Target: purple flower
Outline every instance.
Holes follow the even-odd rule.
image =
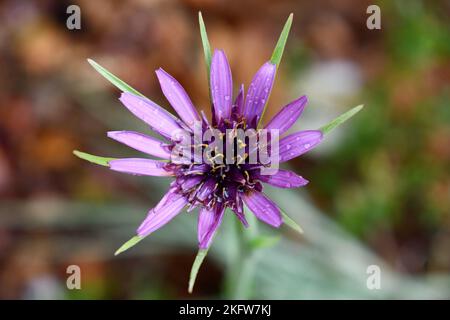
[[[96,156],[75,150],[74,155],[90,162],[108,167],[112,170],[136,175],[167,176],[174,178],[167,192],[160,201],[148,214],[137,230],[137,234],[125,243],[116,251],[116,255],[135,245],[145,237],[165,225],[186,208],[188,212],[197,209],[198,213],[198,236],[199,250],[191,270],[188,291],[192,291],[198,271],[217,230],[220,226],[227,207],[246,228],[248,224],[244,211],[244,205],[260,220],[273,227],[279,227],[283,222],[298,232],[302,232],[301,228],[262,192],[265,184],[280,188],[293,188],[305,186],[309,181],[293,172],[277,168],[279,164],[300,156],[317,146],[325,135],[360,111],[364,105],[359,105],[341,115],[319,129],[302,131],[287,135],[286,133],[300,117],[308,100],[303,96],[287,104],[264,127],[261,120],[274,83],[276,71],[281,60],[293,18],[292,13],[287,19],[271,57],[256,73],[249,86],[246,95],[242,84],[233,100],[233,83],[231,71],[226,55],[222,50],[216,50],[212,55],[202,16],[199,11],[199,23],[209,80],[212,113],[212,119],[208,120],[203,111],[199,114],[187,93],[179,82],[160,67],[156,72],[162,91],[178,116],[175,116],[144,96],[94,61],[87,60],[98,72],[123,92],[119,100],[137,117],[149,125],[150,129],[159,134],[161,138],[155,138],[133,131],[108,131],[109,137],[134,149],[160,159],[134,158],[120,159]]]
[[[156,71],[163,93],[178,115],[174,116],[149,99],[127,92],[122,93],[120,100],[133,114],[149,125],[152,130],[160,134],[164,139],[159,140],[140,133],[129,131],[118,131],[108,132],[108,136],[132,148],[165,161],[140,158],[118,159],[109,161],[109,167],[113,170],[137,175],[170,176],[174,178],[167,193],[149,213],[137,230],[138,236],[144,237],[162,227],[185,209],[189,210],[198,209],[198,242],[201,249],[208,249],[228,207],[244,225],[248,226],[243,209],[244,203],[258,219],[274,227],[279,227],[283,222],[280,210],[275,203],[264,194],[262,185],[267,184],[281,188],[292,188],[304,186],[309,182],[292,171],[280,170],[265,175],[261,169],[266,167],[271,163],[263,163],[256,158],[256,162],[249,162],[249,154],[258,153],[263,146],[259,141],[253,148],[237,135],[238,130],[246,131],[252,129],[259,135],[258,127],[275,79],[276,65],[269,61],[263,64],[254,77],[245,96],[242,84],[234,100],[232,76],[229,64],[225,54],[222,50],[216,50],[212,56],[210,72],[210,84],[212,103],[212,121],[197,112],[192,101],[180,83],[161,68]],[[322,139],[322,132],[318,130],[310,130],[297,132],[280,138],[277,150],[268,141],[265,146],[278,158],[279,163],[296,158],[318,145]],[[305,95],[286,105],[263,128],[281,135],[288,131],[300,116],[307,101]],[[187,162],[175,161],[173,156],[175,151],[179,152],[180,137],[176,132],[182,132],[189,143],[185,148],[199,150],[201,155],[206,154],[206,158],[190,154],[184,158]],[[225,152],[230,150],[231,145],[220,151],[216,147],[218,142],[226,139],[244,153],[240,154],[233,148],[231,160],[226,161]],[[199,141],[195,136],[196,129],[205,132],[212,129],[219,133],[218,141],[204,138]]]

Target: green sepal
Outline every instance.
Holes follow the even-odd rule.
[[[124,92],[129,92],[142,97],[146,97],[145,96],[120,79],[116,76],[100,65],[93,60],[91,59],[87,59],[87,60],[91,66],[105,78],[115,86],[119,89]]]
[[[359,105],[342,114],[327,124],[323,126],[319,129],[322,133],[324,135],[325,135],[352,117],[360,111],[364,106],[365,105]]]
[[[208,252],[208,249],[199,249],[199,250],[196,256],[193,264],[191,269],[188,287],[188,293],[192,293],[199,270]]]
[[[293,13],[291,13],[288,18],[286,22],[280,35],[274,50],[270,59],[270,62],[274,64],[278,67],[281,61],[281,60],[287,40],[292,23],[293,19]]]
[[[136,236],[138,235],[136,235],[122,245],[114,254],[116,256],[125,251],[136,245],[138,243],[143,239],[146,237]]]
[[[303,234],[303,230],[300,226],[300,225],[296,223],[293,219],[288,216],[285,212],[281,211],[281,214],[283,218],[283,222],[292,229],[300,234]]]
[[[75,151],[74,149],[73,154],[79,158],[98,165],[105,166],[109,167],[109,161],[114,160],[117,158],[103,157],[94,155],[83,152],[76,150]]]
[[[212,57],[212,54],[210,45],[204,21],[201,12],[199,11],[198,15],[200,31],[201,39],[203,47],[205,61],[207,72],[207,76],[208,82],[209,84],[210,76],[210,69]]]

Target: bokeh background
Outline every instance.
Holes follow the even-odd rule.
[[[202,10],[212,47],[225,49],[232,67],[235,83],[249,83],[253,74],[269,57],[288,14],[294,12],[294,22],[266,115],[270,116],[290,100],[306,93],[310,102],[295,129],[316,129],[351,107],[363,103],[366,109],[332,133],[317,150],[289,164],[311,182],[305,189],[267,192],[306,230],[301,237],[284,228],[275,231],[259,226],[259,233],[283,235],[275,246],[259,250],[248,267],[253,279],[250,291],[239,297],[283,299],[346,298],[450,298],[450,60],[450,1],[373,1],[327,0],[304,1],[146,0],[118,1],[4,0],[0,2],[0,220],[0,299],[62,298],[99,299],[219,298],[232,297],[225,281],[236,247],[227,218],[200,272],[193,296],[187,293],[188,276],[196,251],[196,213],[184,214],[124,254],[114,257],[114,251],[134,234],[138,224],[163,193],[169,182],[159,178],[125,176],[74,158],[72,149],[113,157],[138,155],[106,137],[107,130],[133,129],[149,131],[118,102],[119,92],[88,65],[85,58],[92,58],[162,106],[169,106],[161,93],[153,70],[161,66],[181,81],[199,109],[209,110],[207,83],[197,19],[198,10]],[[366,29],[367,6],[375,3],[381,7],[382,30]],[[66,29],[66,7],[72,3],[81,7],[81,30]],[[81,290],[66,289],[66,268],[73,263],[81,267]],[[366,286],[367,266],[375,264],[381,267],[381,290],[369,290]]]

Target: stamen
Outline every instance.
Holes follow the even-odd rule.
[[[245,144],[242,140],[238,139],[237,142],[238,142],[238,146],[239,148],[243,148],[247,146],[247,144]]]

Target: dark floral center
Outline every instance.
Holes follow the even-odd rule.
[[[212,126],[203,120],[203,130],[215,129],[220,135],[211,139],[193,142],[193,149],[197,148],[198,154],[205,155],[201,163],[195,162],[195,156],[191,157],[192,163],[186,164],[179,164],[171,163],[167,165],[168,169],[173,170],[176,174],[176,178],[171,186],[177,193],[181,193],[189,200],[190,210],[196,207],[202,207],[210,209],[218,205],[230,208],[238,214],[242,214],[242,202],[240,194],[252,190],[262,191],[262,185],[255,177],[254,171],[260,168],[262,164],[249,162],[249,154],[256,151],[258,146],[249,143],[250,137],[238,135],[238,129],[247,130],[247,124],[239,118],[231,121],[227,120]],[[217,148],[218,144],[222,144],[222,148]],[[254,129],[252,134],[257,134]]]

